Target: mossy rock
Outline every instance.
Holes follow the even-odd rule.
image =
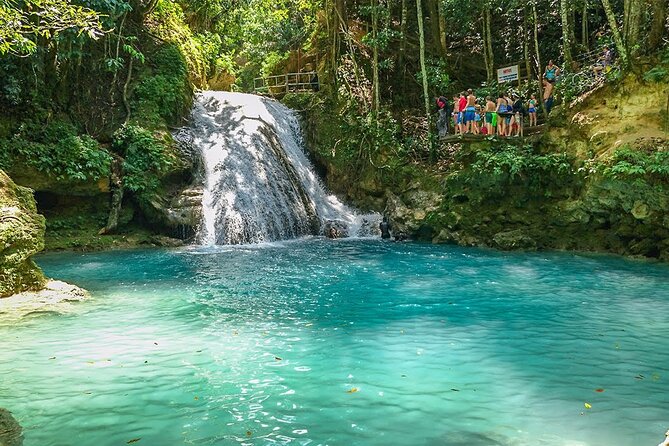
[[[37,212],[36,204],[30,189],[16,185],[4,172],[0,170],[0,299],[25,290],[36,290],[42,288],[47,281],[42,272],[32,260],[31,256],[42,250],[44,246],[45,218]]]

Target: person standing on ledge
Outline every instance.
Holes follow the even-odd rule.
[[[379,225],[379,226],[381,233],[381,238],[384,239],[388,239],[391,237],[390,232],[390,224],[389,224],[387,216],[383,216],[383,218]]]

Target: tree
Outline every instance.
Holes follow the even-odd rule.
[[[613,35],[616,48],[620,56],[621,62],[624,68],[628,67],[629,63],[628,58],[628,53],[624,42],[621,36],[620,31],[618,27],[615,15],[612,10],[611,5],[609,0],[601,0]]]
[[[428,90],[428,81],[425,57],[425,43],[423,19],[422,4],[422,0],[417,0],[416,3],[417,16],[419,32],[420,58],[424,103],[427,121],[428,137],[430,145],[431,158],[433,154],[432,151],[433,147],[432,140],[430,136],[431,131],[430,108],[430,100]]]
[[[662,42],[662,39],[665,32],[665,25],[667,18],[667,0],[651,0],[651,24],[648,41],[648,50],[651,51],[657,50]]]
[[[490,0],[485,0],[483,3],[483,35],[484,39],[483,50],[484,59],[486,70],[486,79],[489,84],[494,78],[494,55],[492,47],[491,24],[491,10]]]
[[[563,50],[564,60],[566,69],[571,70],[573,63],[571,51],[571,41],[569,21],[570,10],[569,7],[569,0],[560,0],[560,12],[562,28]]]
[[[40,36],[48,38],[54,37],[63,31],[70,29],[76,29],[79,34],[87,34],[91,39],[96,39],[103,34],[99,15],[91,9],[73,5],[68,0],[26,0],[20,4],[14,0],[0,0],[0,55],[9,53],[23,56],[33,53],[37,47],[35,40]]]

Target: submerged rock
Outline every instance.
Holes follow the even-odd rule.
[[[42,250],[44,246],[45,218],[37,212],[36,203],[30,189],[16,185],[4,172],[0,170],[0,299],[25,290],[36,290],[43,287],[46,280],[40,268],[32,261],[31,256]]]
[[[6,409],[0,408],[0,446],[19,446],[23,445],[22,428],[10,412]]]

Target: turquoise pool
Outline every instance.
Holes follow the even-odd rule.
[[[10,409],[25,428],[25,446],[70,445],[291,445],[634,446],[658,444],[669,426],[669,266],[605,256],[589,256],[554,253],[508,253],[443,246],[385,243],[380,241],[308,239],[271,245],[44,255],[37,260],[49,275],[89,288],[94,298],[78,305],[74,314],[35,313],[18,326],[0,322],[0,406]]]

